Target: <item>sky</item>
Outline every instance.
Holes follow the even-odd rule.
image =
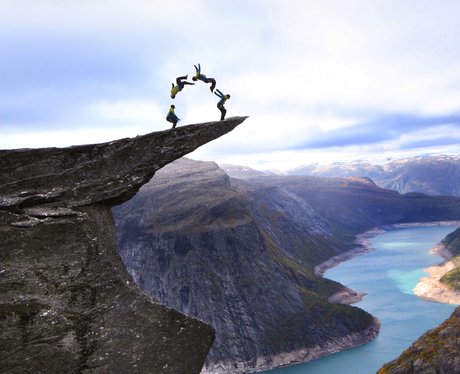
[[[173,101],[169,96],[171,85],[177,76],[188,74],[190,82],[195,72],[194,65],[200,63],[204,74],[216,79],[218,89],[232,97],[226,102],[227,116],[250,116],[247,120],[232,132],[200,148],[188,156],[194,159],[250,166],[257,169],[288,169],[307,164],[364,159],[375,162],[424,154],[460,154],[460,5],[460,1],[438,0],[237,0],[225,2],[216,0],[0,0],[0,149],[55,147],[104,142],[168,129],[172,126],[164,118],[173,103],[182,125],[219,120],[220,113],[216,106],[218,99],[203,81],[184,88]]]

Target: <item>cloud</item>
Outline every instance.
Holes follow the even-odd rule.
[[[71,139],[83,139],[87,142],[99,141],[103,132],[113,135],[167,128],[164,117],[172,101],[183,125],[218,119],[217,99],[202,82],[184,89],[173,102],[169,97],[170,85],[178,75],[194,74],[193,64],[200,62],[206,75],[216,78],[218,88],[233,96],[227,103],[228,115],[250,115],[249,119],[235,131],[197,151],[201,158],[230,159],[260,158],[259,163],[279,157],[293,162],[310,154],[339,157],[368,153],[419,150],[424,146],[449,148],[446,136],[437,135],[448,128],[456,133],[459,125],[460,79],[459,2],[446,0],[439,3],[424,0],[395,1],[327,0],[323,1],[269,0],[222,2],[211,0],[179,1],[147,1],[103,0],[68,2],[53,0],[3,0],[0,5],[0,128],[3,134],[0,147],[42,146],[37,133],[64,145]],[[88,133],[86,138],[75,134]]]

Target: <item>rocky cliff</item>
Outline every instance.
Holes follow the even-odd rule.
[[[120,253],[131,275],[142,288],[169,306],[206,321],[216,329],[216,339],[205,365],[204,373],[242,373],[311,359],[368,341],[376,335],[379,326],[369,314],[355,307],[329,303],[326,298],[341,288],[338,283],[315,276],[308,264],[327,258],[335,252],[330,228],[306,202],[285,190],[276,188],[260,189],[231,180],[215,163],[181,159],[164,168],[128,202],[114,209]]]
[[[216,328],[216,340],[206,362],[205,372],[222,373],[250,372],[259,369],[308,360],[368,341],[378,332],[378,326],[369,314],[347,305],[330,304],[328,298],[343,288],[338,284],[315,275],[314,267],[327,259],[355,246],[353,242],[356,234],[378,225],[425,220],[452,219],[460,217],[460,199],[449,197],[434,197],[418,194],[404,196],[394,191],[380,189],[367,178],[336,178],[252,176],[249,182],[231,178],[215,164],[181,159],[164,168],[127,203],[114,209],[120,253],[129,271],[141,287],[168,305],[203,319]]]
[[[174,129],[106,143],[65,148],[6,150],[0,151],[0,330],[0,373],[199,373],[214,338],[214,332],[208,325],[162,305],[139,289],[127,273],[117,253],[111,207],[128,200],[163,166],[204,144],[232,130],[247,117],[233,117],[224,121],[185,126]]]

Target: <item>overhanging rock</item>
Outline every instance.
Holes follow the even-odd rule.
[[[127,200],[163,166],[204,144],[225,134],[243,122],[248,117],[234,117],[223,121],[184,126],[173,129],[107,143],[63,148],[0,150],[0,303],[0,371],[15,373],[199,373],[214,338],[214,330],[202,322],[159,304],[133,284],[117,253],[111,207]]]

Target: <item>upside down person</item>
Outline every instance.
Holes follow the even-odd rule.
[[[196,71],[196,75],[191,79],[194,81],[200,80],[206,83],[211,83],[210,89],[212,93],[213,92],[216,85],[216,80],[213,78],[209,78],[205,75],[201,73],[201,67],[199,63],[198,64],[198,68],[195,64],[194,66]]]
[[[192,83],[185,81],[187,79],[188,75],[184,76],[178,77],[176,79],[176,84],[175,86],[173,82],[172,84],[171,93],[171,98],[174,99],[178,92],[182,91],[185,85],[194,85],[194,83]]]

